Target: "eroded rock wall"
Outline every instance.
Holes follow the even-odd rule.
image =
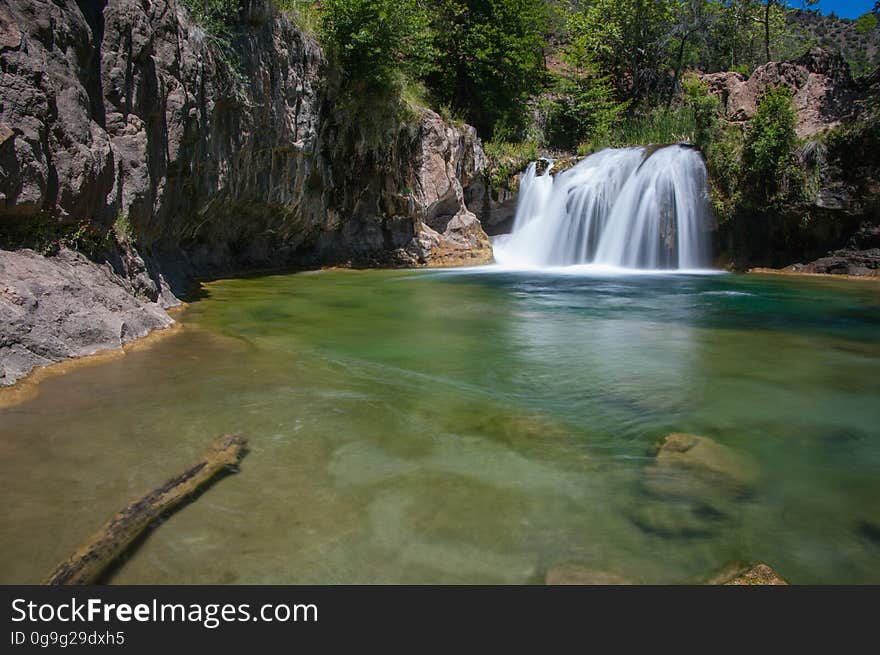
[[[465,206],[462,188],[482,163],[482,151],[473,129],[451,127],[427,109],[406,120],[392,120],[382,142],[366,147],[334,123],[338,95],[321,48],[265,0],[249,0],[225,46],[190,19],[185,6],[175,0],[95,0],[59,3],[48,0],[1,0],[0,7],[0,61],[3,91],[0,100],[0,165],[0,221],[26,219],[44,211],[61,221],[87,219],[107,226],[124,216],[137,234],[139,250],[158,261],[179,255],[196,272],[308,260],[363,263],[430,264],[436,251],[447,264],[450,251],[470,260],[488,258],[488,247],[478,222]]]

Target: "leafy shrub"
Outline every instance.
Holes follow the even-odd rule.
[[[41,212],[31,217],[10,222],[0,234],[0,247],[7,249],[30,248],[45,256],[56,255],[63,246],[92,257],[96,256],[109,248],[113,242],[113,233],[104,226],[87,218],[82,218],[76,221],[61,221],[54,210]]]
[[[241,10],[241,0],[183,0],[183,4],[187,7],[194,19],[209,33],[216,36],[226,32],[236,20]]]
[[[750,120],[743,151],[743,174],[746,182],[758,201],[776,205],[782,202],[800,199],[803,194],[805,179],[795,153],[798,140],[795,130],[796,116],[790,89],[783,86],[768,88],[758,104],[755,116]]]
[[[742,152],[743,140],[741,130],[734,125],[720,128],[710,143],[701,145],[710,176],[710,192],[713,209],[717,218],[722,222],[730,220],[738,211],[742,202]]]
[[[118,241],[130,244],[134,244],[136,240],[136,234],[133,226],[130,220],[126,214],[120,214],[115,222],[113,226],[113,233]]]
[[[577,143],[602,142],[608,140],[611,131],[619,122],[622,114],[629,103],[615,101],[613,87],[607,77],[574,73],[569,73],[558,76],[555,82],[553,96],[550,102],[546,132],[551,145],[568,148]]]
[[[496,187],[503,187],[507,185],[510,177],[514,174],[523,170],[529,163],[538,159],[538,144],[534,142],[511,142],[493,141],[484,144],[484,150],[489,160],[487,168],[487,175],[492,186]]]
[[[686,76],[683,81],[684,99],[685,106],[689,108],[692,113],[694,122],[694,128],[692,139],[695,144],[707,148],[716,138],[719,134],[721,129],[721,102],[717,97],[709,92],[708,85],[700,80],[695,76]]]
[[[273,0],[274,4],[289,16],[294,23],[304,31],[312,36],[316,36],[320,33],[321,17],[320,4],[314,0]]]

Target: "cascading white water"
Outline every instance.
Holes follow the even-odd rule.
[[[587,158],[569,170],[553,176],[547,171],[538,176],[536,163],[531,164],[521,180],[518,204],[512,234],[494,243],[495,260],[502,265],[523,266],[561,266],[591,264],[640,269],[698,269],[709,265],[708,231],[711,223],[705,166],[699,152],[686,146],[669,146],[652,150],[645,148],[606,149]]]

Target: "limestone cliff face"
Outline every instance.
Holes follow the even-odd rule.
[[[366,148],[355,132],[339,124],[337,93],[320,47],[265,0],[248,0],[227,47],[201,29],[177,0],[95,0],[59,3],[48,0],[0,0],[0,168],[0,225],[44,213],[64,222],[85,219],[106,227],[125,216],[137,235],[137,250],[126,259],[135,270],[146,269],[144,292],[156,297],[163,269],[196,273],[303,262],[411,265],[487,261],[491,256],[487,238],[464,202],[464,189],[483,163],[482,149],[472,128],[453,128],[427,110],[407,120],[392,121],[380,141]]]

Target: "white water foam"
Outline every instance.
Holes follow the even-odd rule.
[[[702,158],[696,150],[685,146],[669,146],[652,150],[640,147],[604,150],[589,157],[570,169],[554,176],[548,170],[539,176],[536,162],[530,165],[520,182],[520,194],[512,234],[494,239],[493,248],[496,262],[504,268],[521,269],[577,267],[581,273],[608,274],[638,271],[706,273],[710,261],[709,234],[712,222],[708,199],[707,174]]]

